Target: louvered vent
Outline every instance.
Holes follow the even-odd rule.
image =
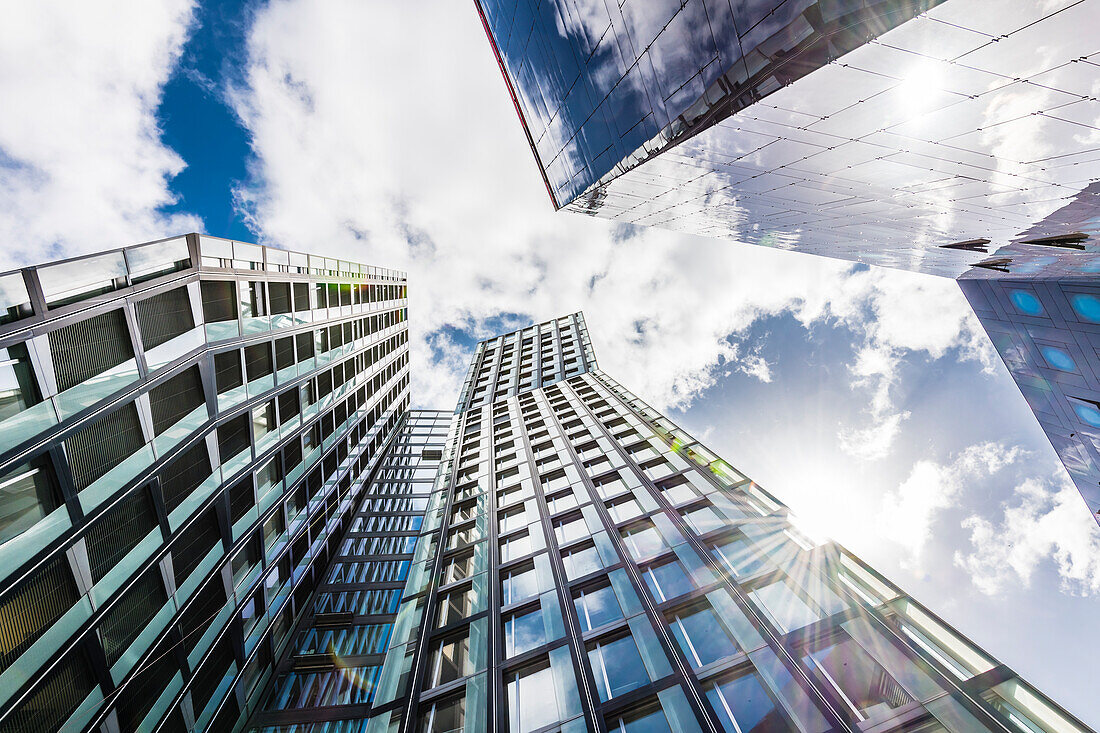
[[[204,320],[209,323],[235,320],[237,316],[237,295],[234,281],[201,281],[200,286]]]
[[[193,329],[195,325],[188,294],[186,287],[180,287],[153,296],[135,303],[135,310],[143,344],[146,349],[151,349]]]
[[[87,552],[93,581],[98,582],[136,545],[157,527],[157,519],[146,488],[141,488],[112,508],[89,529],[85,536]]]
[[[67,562],[63,556],[57,556],[38,571],[23,585],[9,592],[0,602],[0,671],[6,670],[37,639],[78,600],[79,596]]]
[[[72,435],[66,442],[66,447],[75,485],[78,491],[86,488],[142,447],[144,441],[135,404],[130,403]]]
[[[182,531],[172,550],[174,574],[177,587],[183,582],[220,540],[220,531],[212,508]]]
[[[103,647],[108,663],[112,665],[119,660],[132,643],[167,601],[167,596],[159,570],[159,566],[153,566],[130,588],[121,597],[106,613],[98,626]]]
[[[193,366],[150,390],[149,395],[155,435],[159,435],[205,402],[199,370],[197,366]]]
[[[4,733],[37,733],[60,730],[62,726],[96,686],[87,661],[79,647],[70,652],[68,657],[52,669],[39,684],[4,721]]]
[[[48,338],[59,391],[64,391],[134,357],[133,348],[122,309],[117,309],[69,325],[49,333]]]
[[[201,440],[179,455],[160,472],[162,493],[167,511],[171,512],[181,504],[213,471],[205,441]]]

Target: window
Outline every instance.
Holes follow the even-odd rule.
[[[231,569],[235,588],[239,588],[251,571],[260,563],[261,555],[258,536],[252,535],[231,559]]]
[[[442,571],[442,584],[447,584],[470,577],[473,567],[473,554],[468,552],[463,554],[453,555],[445,559]]]
[[[426,712],[421,713],[418,726],[419,733],[456,733],[465,729],[465,697],[459,697],[433,702]]]
[[[673,733],[668,720],[659,702],[652,702],[641,706],[632,706],[626,714],[618,716],[614,721],[609,723],[608,727],[609,733]],[[762,729],[743,729],[744,733],[767,733]],[[733,733],[737,730],[731,728],[726,733]]]
[[[237,301],[233,281],[201,281],[200,286],[204,321],[208,323],[237,320]]]
[[[154,566],[147,571],[133,586],[123,593],[116,603],[106,612],[98,627],[104,651],[110,666],[120,659],[128,647],[140,634],[167,601],[167,597],[158,567]]]
[[[85,535],[86,548],[93,582],[98,582],[131,550],[143,539],[159,526],[147,488],[141,488],[128,496],[109,510],[89,528]]]
[[[270,342],[257,343],[245,348],[245,360],[247,377],[249,382],[257,380],[273,373],[273,364]]]
[[[898,685],[883,667],[852,639],[845,638],[822,647],[805,655],[804,660],[818,671],[852,709],[859,719],[875,722],[889,718],[892,710],[913,702],[912,698]]]
[[[668,601],[683,595],[695,589],[683,565],[677,560],[672,560],[667,562],[648,566],[641,572],[651,594],[658,603]]]
[[[749,672],[737,676],[727,677],[715,681],[706,685],[706,696],[717,715],[726,732],[741,731],[759,733],[785,733],[792,730],[777,710],[776,706],[765,690],[756,674]]]
[[[504,623],[504,634],[505,656],[510,657],[518,655],[547,643],[541,607],[537,606],[523,611],[519,611],[505,618]]]
[[[0,422],[5,420],[40,402],[41,395],[35,380],[26,345],[19,343],[0,350]]]
[[[244,384],[239,349],[225,352],[214,354],[215,383],[218,394],[223,394]]]
[[[531,553],[533,549],[530,535],[528,531],[523,532],[504,539],[500,541],[500,562],[505,563]]]
[[[545,661],[505,675],[505,682],[508,713],[508,733],[528,733],[558,722],[560,718],[555,695],[547,692],[557,689],[551,665]]]
[[[151,389],[149,395],[153,424],[154,434],[159,435],[205,403],[200,374],[197,366],[193,366]]]
[[[254,438],[258,445],[268,435],[276,431],[277,427],[276,423],[275,402],[273,399],[252,409],[252,422]]]
[[[139,329],[145,349],[151,349],[189,331],[195,327],[194,319],[186,286],[169,290],[136,302],[134,306]]]
[[[502,605],[509,605],[533,596],[540,591],[535,569],[532,563],[527,563],[515,569],[504,571],[502,579]]]
[[[809,625],[823,617],[801,598],[786,580],[781,580],[751,591],[748,596],[758,605],[781,632],[785,633]]]
[[[607,701],[616,696],[645,685],[650,681],[633,636],[627,635],[601,640],[588,646],[588,659],[599,690],[601,701]]]
[[[265,291],[265,283],[261,281],[240,282],[242,313],[243,317],[260,317],[268,314]]]
[[[60,730],[65,722],[96,687],[95,677],[83,653],[78,646],[70,651],[66,658],[44,675],[35,688],[10,714],[5,721],[5,730],[14,733],[35,733],[45,730]]]
[[[696,533],[701,535],[727,526],[727,522],[723,516],[719,514],[710,503],[682,512],[685,521]]]
[[[172,550],[174,575],[177,588],[195,570],[205,557],[222,540],[214,509],[211,507],[180,532]]]
[[[297,358],[299,363],[305,360],[313,357],[315,353],[312,333],[308,332],[295,335]]]
[[[143,719],[148,713],[175,674],[179,672],[179,667],[172,652],[173,639],[166,636],[141,664],[141,670],[119,692],[116,707],[121,730],[139,730]]]
[[[554,522],[554,531],[559,543],[564,544],[577,540],[590,535],[584,520],[582,516],[574,516]]]
[[[628,521],[641,516],[643,511],[636,499],[632,496],[629,496],[607,503],[607,509],[613,520],[617,523]]]
[[[518,507],[518,508],[499,513],[499,533],[507,533],[526,526],[526,512],[524,507]]]
[[[0,603],[0,618],[4,622],[0,629],[0,671],[8,669],[18,658],[26,650],[65,613],[73,606],[80,597],[67,560],[64,555],[56,556],[31,575],[28,580],[13,590],[6,593]]]
[[[129,403],[116,411],[81,429],[65,442],[74,481],[78,491],[90,486],[143,446],[144,439],[134,403]]]
[[[133,345],[122,309],[116,309],[63,327],[49,333],[48,337],[59,393],[80,384],[122,363],[134,358]]]
[[[234,524],[244,517],[247,513],[256,504],[252,475],[246,475],[228,489],[228,494],[230,506],[230,519]]]
[[[227,463],[230,459],[249,449],[251,445],[249,430],[249,413],[246,412],[218,426],[217,431],[220,458],[223,464]]]
[[[268,286],[271,310],[271,314],[283,314],[291,312],[291,298],[290,283],[286,282],[269,282]]]
[[[294,366],[296,362],[294,350],[294,338],[290,336],[280,338],[274,341],[276,370],[282,370]]]
[[[603,563],[594,545],[590,543],[583,546],[571,549],[562,553],[562,560],[569,580],[574,580],[602,569]]]
[[[299,312],[310,310],[309,295],[309,284],[304,282],[295,282],[293,285],[293,300],[294,310]]]
[[[551,514],[555,514],[572,508],[577,506],[578,502],[576,497],[572,490],[567,490],[548,497],[547,500],[548,508]]]
[[[738,537],[722,543],[715,544],[711,551],[713,556],[720,561],[735,578],[753,575],[771,565],[756,553],[746,539]]]
[[[207,446],[205,440],[200,440],[181,453],[160,471],[161,490],[167,511],[171,512],[183,503],[213,472]]]
[[[657,528],[650,521],[644,521],[621,530],[621,535],[628,549],[635,560],[639,560],[659,553],[666,549],[667,545]]]
[[[468,585],[448,592],[442,597],[439,603],[439,608],[436,627],[442,627],[460,620],[470,615],[471,611],[474,592],[472,586]]]
[[[428,682],[427,687],[435,687],[455,680],[472,673],[473,667],[469,652],[469,631],[465,630],[461,636],[450,636],[433,642],[430,647],[429,654]]]
[[[44,454],[0,476],[0,544],[23,533],[60,506],[60,492],[49,456]]]
[[[264,523],[262,531],[265,552],[269,552],[278,539],[285,530],[285,523],[281,511],[276,510]]]
[[[697,498],[700,496],[699,492],[692,486],[684,475],[679,475],[658,483],[658,488],[669,502],[674,505],[682,504]]]
[[[684,609],[680,609],[668,616],[668,623],[684,655],[693,667],[698,668],[737,653],[738,649],[721,624],[709,603],[704,602]]]
[[[573,600],[582,631],[586,632],[617,620],[623,618],[623,612],[611,585],[600,586],[580,589],[574,593]]]

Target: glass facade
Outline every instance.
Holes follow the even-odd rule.
[[[1087,729],[841,546],[813,541],[790,522],[785,506],[595,367],[582,315],[576,314],[482,342],[476,350],[458,408],[452,413],[411,413],[406,426],[433,426],[410,451],[402,448],[406,427],[379,469],[406,459],[419,470],[430,447],[440,466],[433,479],[403,485],[396,495],[421,499],[421,522],[395,529],[390,508],[362,506],[331,569],[368,582],[357,589],[393,587],[393,604],[369,618],[358,611],[333,619],[325,660],[287,653],[267,709],[251,722],[262,733],[376,732],[725,731],[1083,731]],[[383,557],[360,553],[390,531],[408,564],[389,587],[369,572]],[[393,623],[385,654],[345,656],[335,644],[380,643],[377,635],[353,631],[368,623]],[[587,366],[517,383],[512,375],[568,361],[565,353],[583,354]],[[295,634],[316,645],[330,587],[318,588],[318,607]],[[295,664],[327,677],[291,682]],[[369,691],[346,692],[349,671]],[[342,673],[314,671],[310,664],[336,666]]]
[[[232,730],[243,726],[291,633],[345,531],[366,481],[408,410],[406,279],[401,272],[193,234],[1,275],[0,286],[9,303],[0,334],[0,730],[24,731]],[[370,626],[330,642],[353,650],[384,648],[386,638]],[[310,292],[318,285],[337,288],[337,302],[290,301],[290,292]],[[355,697],[342,688],[315,693],[338,699]]]
[[[958,731],[1085,732],[1083,725],[845,549],[806,537],[780,502],[598,369],[582,314],[573,314],[480,342],[454,411],[409,410],[404,276],[391,271],[190,235],[162,247],[170,262],[123,252],[68,283],[37,277],[53,265],[20,272],[30,303],[0,328],[10,374],[0,475],[0,729],[15,731],[345,733],[660,731]],[[1064,306],[1033,283],[1017,282],[1005,297],[1036,316]],[[1070,375],[1083,357],[1067,345],[1043,340],[1047,369]],[[1087,288],[1062,292],[1083,322],[1100,316]],[[11,422],[44,404],[50,419],[38,433],[15,432]]]
[[[476,0],[481,18],[555,207],[618,221],[956,278],[1090,508],[1100,523],[1100,360],[1089,341],[1100,318],[1100,162],[1089,140],[1100,124],[1100,110],[1091,91],[1096,54],[1088,29],[1100,23],[1097,0],[955,0],[826,2],[815,0],[692,0],[665,2],[576,3],[569,0]]]

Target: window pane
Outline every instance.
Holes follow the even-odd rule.
[[[662,602],[673,599],[693,590],[693,586],[680,562],[674,560],[663,564],[650,566],[643,570],[643,576],[652,595],[658,602]]]
[[[750,592],[750,598],[762,608],[776,626],[784,633],[804,627],[817,621],[822,617],[803,601],[785,581],[779,581]]]
[[[588,648],[588,657],[600,694],[601,701],[606,701],[618,695],[647,684],[649,680],[645,667],[632,636],[627,635],[610,641],[602,641]]]
[[[432,644],[431,659],[429,670],[430,676],[429,686],[434,687],[455,680],[472,672],[472,665],[469,656],[469,639],[467,634],[460,637],[451,637],[437,641]]]
[[[502,582],[502,601],[506,605],[534,596],[538,593],[538,584],[535,570],[532,566],[526,569],[519,569],[507,572]]]
[[[606,586],[599,588],[579,590],[574,598],[574,603],[583,632],[592,629],[622,618],[623,614],[620,606],[611,586]]]
[[[568,578],[574,580],[599,570],[603,567],[599,554],[593,545],[569,551],[563,554],[563,562]]]
[[[506,679],[506,688],[508,711],[509,733],[527,733],[558,722],[559,718],[555,696],[547,693],[555,689],[552,670],[547,662],[536,667],[528,668],[508,675]]]
[[[48,456],[43,455],[17,468],[0,477],[0,543],[6,542],[27,530],[59,506],[60,502],[59,492]]]
[[[505,620],[504,625],[505,651],[508,657],[514,656],[533,649],[546,643],[544,624],[542,618],[542,611],[540,607],[512,615]]]
[[[778,712],[772,700],[767,694],[755,674],[749,673],[736,678],[717,681],[708,687],[706,695],[717,715],[726,733],[784,733],[791,729]]]
[[[720,623],[712,608],[708,605],[678,611],[672,616],[669,623],[674,635],[684,654],[693,667],[701,667],[728,656],[735,654],[738,650]]]
[[[863,719],[876,720],[888,718],[893,710],[914,701],[863,648],[849,638],[807,654],[805,659],[817,669]]]

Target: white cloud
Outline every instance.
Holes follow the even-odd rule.
[[[903,423],[911,413],[898,406],[896,392],[900,367],[904,360],[917,354],[938,360],[954,348],[960,360],[977,360],[989,372],[996,353],[955,283],[950,280],[909,273],[874,269],[864,271],[851,279],[865,282],[852,284],[845,293],[846,298],[835,298],[829,302],[830,310],[841,323],[863,334],[863,342],[850,369],[854,386],[869,389],[872,396],[866,412],[871,420],[868,426],[842,428],[839,435],[841,447],[854,456],[866,460],[877,460],[889,455]]]
[[[1033,574],[1042,563],[1052,560],[1057,569],[1063,591],[1080,595],[1100,594],[1100,528],[1082,504],[1079,493],[1060,470],[1051,480],[1028,479],[1015,488],[1011,503],[1004,503],[1002,517],[995,522],[978,515],[968,516],[961,525],[970,532],[970,548],[967,552],[957,551],[954,556],[955,564],[968,573],[977,587],[984,593],[997,595],[1017,585],[1028,586]]]
[[[933,526],[943,511],[957,504],[965,486],[969,483],[992,475],[1016,461],[1021,455],[1020,449],[990,442],[970,446],[956,455],[947,464],[924,459],[916,462],[906,480],[894,490],[885,494],[877,524],[879,535],[905,548],[907,556],[903,563],[910,568],[919,568],[923,559],[923,552],[932,535]]]
[[[760,344],[744,342],[745,332],[762,317],[790,311],[807,327],[823,319],[842,321],[867,338],[867,348],[893,360],[904,349],[947,349],[967,307],[953,283],[912,285],[912,276],[893,272],[852,272],[848,263],[554,213],[476,14],[456,3],[364,5],[350,0],[275,0],[259,12],[251,30],[244,86],[234,91],[235,107],[253,137],[252,181],[238,193],[259,238],[294,248],[317,249],[409,271],[415,402],[427,406],[450,406],[467,365],[457,341],[439,336],[449,326],[483,337],[487,320],[502,313],[517,314],[514,326],[584,309],[601,365],[660,409],[685,407],[724,375],[737,372],[767,383],[772,369]],[[959,311],[937,328],[935,313],[911,326],[916,332],[898,333],[923,297],[938,287],[951,294],[938,307]],[[884,393],[877,401],[889,405],[889,369],[867,367],[853,377]],[[890,320],[886,326],[867,323],[876,312]],[[873,419],[890,417],[885,406]]]
[[[6,245],[0,250],[0,269],[134,243],[201,228],[196,217],[161,215],[156,209],[173,202],[167,181],[184,167],[181,158],[161,143],[155,115],[162,90],[185,40],[193,9],[191,0],[129,1],[109,3],[6,2],[0,29],[0,97],[5,103],[0,119],[0,237]]]

